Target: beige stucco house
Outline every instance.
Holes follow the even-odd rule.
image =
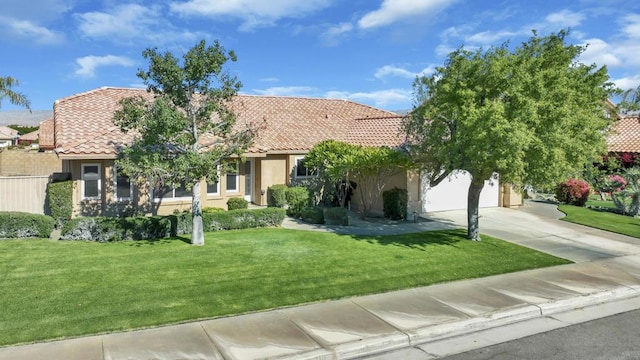
[[[360,145],[400,147],[406,139],[401,131],[401,117],[394,113],[343,99],[237,95],[232,101],[231,106],[237,115],[237,126],[259,122],[265,124],[244,156],[246,162],[238,162],[237,171],[221,175],[217,184],[202,184],[201,201],[204,207],[226,207],[227,200],[232,197],[241,197],[256,205],[267,205],[266,190],[274,184],[294,184],[310,176],[303,163],[304,156],[314,145],[324,140],[332,139]],[[131,140],[130,135],[123,134],[112,120],[114,112],[119,109],[119,99],[133,96],[152,96],[142,89],[105,87],[56,100],[53,119],[42,124],[40,130],[40,148],[54,150],[62,163],[62,169],[74,182],[73,202],[75,215],[116,215],[133,208],[160,215],[191,209],[191,192],[183,188],[150,189],[148,185],[138,188],[114,166],[120,148]],[[407,189],[409,197],[408,213],[466,208],[467,175],[457,174],[432,188],[419,173],[401,172],[388,182],[387,189],[395,187]],[[504,198],[497,181],[487,185],[481,197],[481,206],[497,206]],[[378,200],[373,212],[382,212],[382,201]],[[357,192],[351,204],[357,208],[358,196]]]

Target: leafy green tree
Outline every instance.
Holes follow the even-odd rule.
[[[586,47],[565,44],[566,31],[540,38],[534,30],[533,37],[511,51],[507,44],[486,50],[469,51],[461,48],[450,54],[443,67],[438,67],[432,75],[419,77],[414,84],[415,106],[404,126],[410,140],[409,149],[413,158],[430,177],[430,183],[433,187],[455,170],[466,170],[472,177],[467,200],[468,239],[480,240],[478,208],[480,195],[485,181],[499,173],[501,181],[514,184],[528,184],[549,188],[573,175],[578,174],[587,160],[605,152],[604,135],[613,119],[608,114],[606,100],[614,90],[605,67],[581,64],[576,60]]]
[[[217,41],[210,47],[202,40],[179,59],[169,52],[162,54],[155,49],[146,49],[142,56],[150,61],[148,70],[139,70],[138,74],[153,95],[151,100],[142,96],[123,99],[120,103],[122,108],[115,113],[114,120],[123,132],[132,132],[134,139],[130,145],[124,147],[121,158],[116,162],[119,168],[140,184],[152,179],[153,186],[174,186],[183,184],[192,190],[192,205],[193,227],[191,242],[196,245],[204,245],[200,182],[205,179],[210,182],[218,181],[217,166],[225,166],[225,160],[234,155],[241,156],[253,139],[256,129],[251,126],[239,129],[236,124],[236,116],[229,106],[229,102],[241,87],[241,83],[223,68],[227,61],[237,61],[233,51],[227,52]]]
[[[0,77],[0,107],[1,105],[1,99],[7,98],[12,104],[24,107],[30,110],[30,101],[22,93],[12,90],[12,88],[19,85],[19,81],[11,77]]]
[[[411,163],[409,158],[406,153],[386,147],[357,147],[357,154],[352,170],[352,174],[358,184],[357,190],[360,196],[360,203],[362,211],[362,216],[365,217],[369,215],[376,202],[380,197],[389,179],[393,176],[405,171],[411,167]]]
[[[621,112],[627,113],[628,112],[634,112],[640,110],[640,84],[636,89],[628,89],[622,93],[622,101],[618,106]]]
[[[335,140],[326,140],[317,144],[306,154],[304,162],[308,169],[316,169],[318,176],[321,180],[322,186],[319,191],[325,194],[335,190],[341,207],[345,207],[346,198],[348,193],[351,188],[351,180],[353,180],[353,171],[358,155],[358,150],[356,146]]]

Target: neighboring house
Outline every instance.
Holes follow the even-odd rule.
[[[609,153],[613,153],[621,156],[624,154],[640,154],[640,117],[639,115],[621,117],[614,123],[613,128],[607,139],[607,149]]]
[[[0,126],[0,148],[15,145],[19,135],[18,131],[15,130],[6,126]]]
[[[312,176],[304,166],[303,157],[319,141],[333,139],[361,145],[398,147],[405,142],[400,130],[401,117],[394,113],[345,100],[312,98],[238,95],[232,100],[232,108],[238,116],[238,125],[261,122],[266,124],[244,156],[247,161],[238,164],[237,171],[221,175],[217,184],[202,184],[202,202],[204,207],[225,207],[229,197],[242,197],[255,204],[266,205],[266,189],[275,184],[290,184]],[[122,133],[112,120],[114,112],[119,108],[118,101],[124,97],[137,96],[151,97],[146,90],[104,87],[55,101],[53,120],[42,122],[40,129],[40,148],[55,150],[62,163],[63,172],[70,173],[75,184],[73,198],[75,215],[117,214],[130,207],[143,208],[152,213],[164,214],[191,209],[191,194],[183,188],[163,189],[135,188],[130,180],[114,167],[119,148],[131,141],[131,136]],[[453,176],[435,188],[429,188],[417,173],[405,172],[391,179],[387,188],[397,187],[407,189],[409,194],[409,212],[433,211],[452,208],[452,204],[465,209],[468,185],[463,175]],[[499,206],[497,181],[483,192],[482,206]],[[464,194],[465,203],[461,206],[454,199]],[[382,211],[380,201],[375,210]]]
[[[19,135],[18,141],[18,145],[28,146],[33,144],[33,143],[38,141],[39,134],[39,130],[36,130],[23,135]]]

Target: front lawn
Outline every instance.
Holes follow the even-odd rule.
[[[583,225],[630,236],[640,238],[640,219],[634,217],[617,214],[604,210],[598,210],[568,205],[561,205],[557,208],[567,215],[562,220]]]
[[[568,263],[568,261],[486,236],[479,243],[466,240],[461,230],[378,237],[359,237],[271,228],[208,233],[204,247],[191,246],[182,239],[167,239],[150,242],[91,243],[42,240],[0,240],[0,345],[130,329],[247,312],[329,299],[387,291]]]

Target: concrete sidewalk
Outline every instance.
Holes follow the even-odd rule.
[[[515,324],[531,324],[531,329],[549,329],[551,317],[562,318],[578,309],[614,301],[627,301],[621,310],[640,305],[640,240],[597,231],[520,211],[505,209],[481,209],[481,229],[486,233],[576,261],[574,264],[443,284],[426,287],[314,304],[271,311],[124,333],[110,334],[23,346],[0,348],[0,359],[277,359],[345,359],[372,356],[379,359],[410,358],[419,351],[421,358],[435,358],[454,353],[456,348],[467,348],[471,345],[464,340],[479,332],[495,329],[507,329]],[[388,231],[410,231],[458,227],[466,223],[464,211],[429,215],[429,221],[401,225],[391,230],[381,224],[370,226]],[[397,351],[388,357],[383,353]],[[341,228],[327,231],[348,231]],[[303,227],[294,223],[292,227]]]

